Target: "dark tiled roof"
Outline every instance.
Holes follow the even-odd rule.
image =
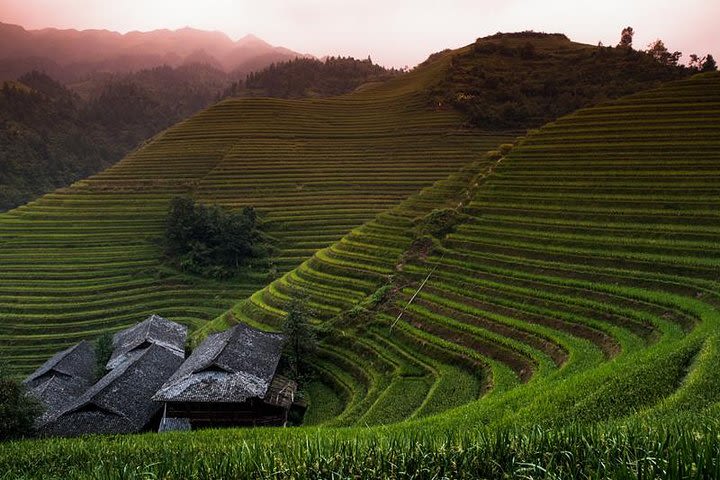
[[[152,344],[161,346],[173,352],[180,357],[184,358],[185,343],[187,335],[187,327],[165,319],[156,315],[151,315],[148,319],[132,327],[115,334],[113,338],[113,353],[107,364],[107,369],[114,369],[124,361],[130,353],[136,350],[145,348]]]
[[[282,351],[284,336],[280,334],[263,332],[244,325],[240,324],[226,331],[210,336],[196,349],[175,374],[162,386],[153,399],[157,401],[190,402],[242,402],[249,398],[264,398],[273,379]]]
[[[89,342],[83,341],[65,350],[58,353],[48,360],[24,381],[25,385],[31,390],[48,380],[54,377],[65,378],[73,378],[83,380],[91,383],[94,379],[94,375],[96,364],[94,346]]]
[[[182,358],[167,348],[153,344],[146,348],[130,352],[124,362],[110,372],[83,394],[50,418],[42,427],[41,432],[47,435],[72,436],[95,433],[126,433],[137,432],[143,429],[159,410],[160,406],[151,400],[152,395],[176,370],[182,362]]]
[[[38,420],[38,424],[42,424],[50,417],[55,414],[74,400],[90,387],[94,381],[94,373],[96,365],[96,358],[93,345],[86,340],[55,355],[47,361],[24,381],[30,395],[41,401],[45,409],[44,413]]]
[[[75,400],[90,387],[91,383],[76,377],[65,378],[56,376],[52,377],[28,391],[28,394],[36,398],[41,401],[45,409],[43,413],[37,421],[37,425],[42,425],[65,407]]]

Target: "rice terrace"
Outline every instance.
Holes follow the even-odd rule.
[[[720,72],[711,52],[720,48],[713,21],[720,13],[713,1],[698,1],[692,10],[668,1],[595,4],[555,0],[544,10],[526,0],[502,6],[489,1],[409,4],[290,2],[163,2],[160,11],[135,0],[116,8],[105,2],[0,2],[0,479],[596,479],[720,479]],[[626,8],[628,26],[618,26],[609,11]],[[296,49],[271,45],[249,31]],[[403,27],[379,20],[403,17]]]

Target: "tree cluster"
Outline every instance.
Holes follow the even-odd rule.
[[[260,220],[254,208],[246,207],[239,211],[231,211],[215,205],[210,206],[197,203],[190,197],[180,196],[172,199],[166,221],[165,240],[165,252],[168,259],[173,265],[186,272],[214,278],[227,278],[238,274],[243,268],[267,258],[269,251],[268,240],[261,230]]]
[[[645,53],[663,66],[678,67],[682,52],[678,51],[670,52],[662,40],[658,39],[649,44]],[[688,69],[697,72],[707,72],[717,70],[717,65],[712,55],[708,54],[704,58],[696,54],[691,54]],[[618,47],[621,48],[632,49],[632,42],[634,34],[634,29],[628,26],[621,31],[621,38]]]
[[[692,54],[688,57],[690,57],[689,68],[695,71],[703,73],[708,72],[717,71],[717,64],[714,58],[711,54],[707,54],[706,56],[702,57],[696,54]]]
[[[399,70],[385,68],[373,63],[371,59],[359,60],[349,57],[330,57],[323,61],[309,58],[298,58],[286,62],[276,63],[257,72],[247,75],[244,86],[238,82],[225,92],[225,96],[250,95],[256,95],[286,98],[292,98],[308,96],[330,96],[344,94],[352,91],[362,84],[367,82],[385,80],[401,73]]]

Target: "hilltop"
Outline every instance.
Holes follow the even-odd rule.
[[[592,46],[573,42],[563,34],[548,34],[531,32],[501,33],[477,39],[475,43],[457,51],[443,80],[433,86],[430,92],[431,102],[438,107],[451,106],[464,112],[474,126],[493,129],[514,128],[535,128],[580,108],[596,104],[688,76],[693,72],[686,67],[662,63],[648,53],[630,48]]]

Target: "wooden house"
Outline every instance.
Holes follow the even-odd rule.
[[[154,396],[155,401],[162,403],[165,419],[160,430],[169,429],[174,425],[190,426],[194,428],[244,426],[280,426],[286,424],[290,408],[294,402],[297,386],[295,382],[276,373],[285,339],[282,334],[263,332],[240,323],[231,329],[208,337],[192,354]]]

